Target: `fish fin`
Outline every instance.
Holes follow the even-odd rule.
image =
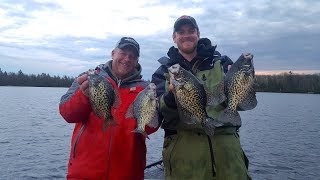
[[[181,109],[180,111],[179,109],[179,116],[182,121],[183,122],[190,125],[192,124],[196,124],[197,122],[197,118],[196,118],[190,113],[182,108]]]
[[[140,127],[137,127],[136,129],[131,132],[139,133],[143,134],[146,138],[150,139],[148,135],[144,129]]]
[[[215,131],[215,128],[223,126],[224,124],[220,122],[215,119],[208,117],[206,120],[201,123],[203,127],[206,134],[210,136],[213,136]]]
[[[111,120],[107,121],[109,122],[109,125],[114,126],[118,125],[115,119],[112,117]]]
[[[211,92],[209,91],[207,92],[206,90],[207,94],[207,104],[210,105],[216,106],[220,104],[226,100],[227,98],[225,94],[225,87],[224,80],[222,80],[217,86],[215,91]]]
[[[103,118],[102,112],[101,114],[99,111],[94,110],[95,115],[100,118]],[[94,107],[94,109],[95,109],[95,108]]]
[[[251,88],[248,94],[241,103],[238,104],[238,106],[240,109],[241,110],[249,110],[254,109],[257,105],[256,93],[254,89],[252,88]]]
[[[117,123],[113,117],[110,117],[112,118],[106,119],[103,121],[103,127],[102,128],[104,132],[108,129],[109,126],[116,126],[117,124]]]
[[[207,85],[203,84],[203,87],[205,91],[207,99],[207,105],[213,105],[213,94],[214,93],[210,92],[210,90]]]
[[[115,98],[114,96],[114,101],[112,106],[115,108],[118,108],[120,106],[121,102],[118,90],[117,91],[114,87],[114,94]]]
[[[222,124],[226,124],[234,126],[240,126],[241,124],[241,118],[239,113],[237,112],[239,111],[234,111],[230,110],[227,106],[227,108],[223,110],[220,114],[218,118],[218,121],[224,123]]]
[[[97,117],[101,118],[104,116],[102,114],[95,105],[95,104],[90,98],[90,104],[92,109],[94,113]]]
[[[125,118],[134,118],[135,117],[134,114],[134,110],[133,106],[134,108],[134,103],[131,103],[126,114],[125,113]]]
[[[102,129],[104,133],[108,128],[109,126],[109,123],[105,122],[109,120],[104,120]]]

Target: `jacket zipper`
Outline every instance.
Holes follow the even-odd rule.
[[[171,160],[171,156],[173,152],[173,150],[174,150],[177,143],[176,142],[178,141],[179,135],[177,135],[177,137],[175,138],[177,138],[174,143],[174,145],[170,152],[169,157],[169,163],[170,177],[172,174],[172,168],[171,164],[173,164],[171,162],[172,158]],[[169,137],[172,142],[172,137],[169,136]]]
[[[215,163],[213,151],[213,148],[210,136],[207,136],[210,150],[211,164],[212,174],[214,178],[216,176],[215,167]]]
[[[136,139],[137,144],[138,142],[138,147],[141,147],[139,148],[138,149],[138,150],[140,154],[140,158],[141,162],[142,162],[144,158],[143,149],[143,145],[144,147],[143,140],[139,137],[138,133],[135,137]]]
[[[108,162],[107,166],[106,179],[108,179],[110,166],[110,160],[111,156],[112,144],[113,135],[115,130],[114,131],[114,127],[110,127],[110,132],[111,130],[110,134],[109,143],[108,155],[108,159],[107,164]]]
[[[81,135],[83,132],[85,128],[85,124],[83,124],[80,129],[79,133],[77,135],[73,148],[73,160],[75,158],[76,154],[76,148]]]

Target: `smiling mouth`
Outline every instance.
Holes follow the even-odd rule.
[[[187,40],[183,41],[183,43],[194,43],[194,41],[190,40]]]
[[[120,63],[122,62],[118,63],[123,66],[129,67],[131,65],[128,63]]]

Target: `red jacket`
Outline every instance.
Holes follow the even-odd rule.
[[[98,118],[92,111],[88,97],[84,95],[79,88],[79,84],[75,81],[66,94],[62,96],[59,108],[61,116],[69,123],[75,123],[75,127],[73,133],[71,143],[71,149],[68,166],[68,170],[67,179],[106,179],[110,180],[115,179],[144,179],[144,169],[146,165],[146,150],[145,137],[141,134],[132,132],[137,126],[137,121],[134,119],[127,119],[125,116],[129,106],[134,100],[138,93],[144,89],[147,83],[141,80],[141,69],[139,65],[137,73],[129,78],[119,83],[115,81],[110,71],[109,65],[100,65],[98,68],[103,75],[118,89],[121,104],[116,110],[112,110],[113,116],[117,122],[117,126],[110,126],[105,132],[102,130],[103,124],[103,119]],[[149,135],[158,129],[146,126],[146,131]]]

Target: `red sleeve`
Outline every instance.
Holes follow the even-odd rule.
[[[73,94],[64,102],[59,104],[59,110],[62,117],[69,123],[78,123],[83,122],[87,120],[90,114],[91,110],[90,102],[88,97],[84,95],[80,89],[77,89],[74,94]]]

